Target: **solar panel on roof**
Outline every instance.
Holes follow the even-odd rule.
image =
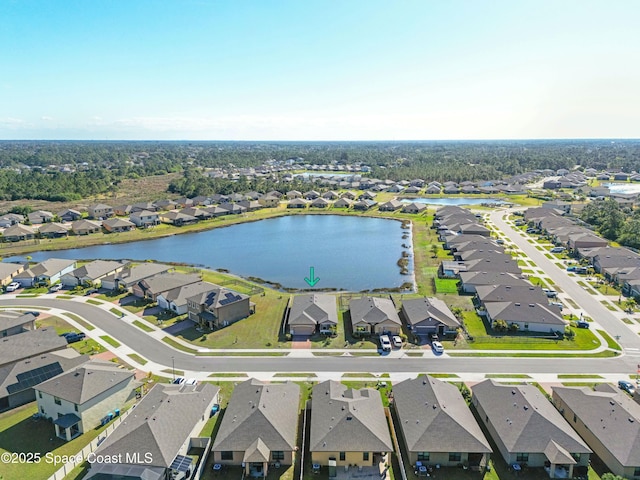
[[[17,383],[7,386],[7,392],[10,394],[21,391],[39,384],[63,372],[62,368],[58,362],[50,364],[25,372],[16,375]]]
[[[186,472],[190,467],[192,462],[192,458],[188,456],[178,455],[171,464],[170,468],[177,471]]]

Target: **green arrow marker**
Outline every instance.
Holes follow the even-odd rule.
[[[315,271],[314,266],[310,267],[310,273],[308,279],[306,276],[304,279],[309,286],[313,287],[319,282],[320,278],[316,278],[315,275]]]

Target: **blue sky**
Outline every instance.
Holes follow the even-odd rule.
[[[381,1],[375,0],[218,1],[200,0],[94,0],[70,1],[3,0],[0,4],[0,139],[87,139],[302,140],[392,140],[548,138],[640,138],[640,3],[636,1],[458,0]]]

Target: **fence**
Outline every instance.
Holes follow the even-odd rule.
[[[115,429],[129,414],[134,409],[129,409],[114,419],[114,420],[104,431],[81,450],[78,454],[74,455],[70,461],[66,463],[52,475],[47,480],[62,480],[67,475],[76,467],[83,463],[89,454],[97,449],[98,447]]]
[[[198,437],[190,439],[191,447],[196,448],[203,448],[204,452],[201,458],[197,469],[192,476],[192,480],[199,480],[203,476],[207,463],[208,457],[209,457],[212,440],[210,437]]]

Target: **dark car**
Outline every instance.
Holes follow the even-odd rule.
[[[618,387],[623,390],[632,395],[634,394],[635,390],[635,386],[629,381],[624,380],[620,380],[619,382],[618,380]]]
[[[78,342],[84,339],[85,339],[86,335],[85,334],[81,332],[79,333],[75,332],[71,332],[70,334],[65,335],[68,344]]]
[[[581,320],[576,323],[576,326],[579,328],[589,329],[589,324],[588,322],[584,320]]]
[[[30,314],[36,317],[37,317],[41,314],[40,313],[39,311],[26,311],[25,314]]]
[[[84,294],[85,296],[89,296],[91,295],[99,292],[99,289],[95,288],[94,288],[87,290]]]

